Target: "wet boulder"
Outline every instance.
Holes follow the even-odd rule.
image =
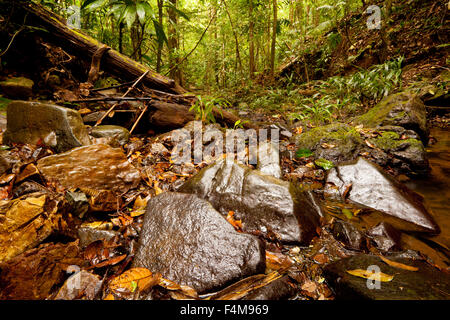
[[[258,149],[258,153],[257,168],[261,173],[272,176],[279,179],[282,177],[280,162],[279,151],[277,145],[273,143],[269,142],[264,142],[259,145]]]
[[[3,143],[8,144],[16,143],[29,144],[34,144],[41,143],[53,148],[58,152],[63,152],[71,149],[77,147],[90,144],[90,140],[86,129],[80,115],[77,111],[67,108],[55,105],[36,102],[14,101],[9,104],[7,108],[7,129],[3,135]]]
[[[125,145],[128,141],[130,137],[130,132],[125,128],[120,126],[110,125],[101,125],[103,126],[92,127],[90,135],[96,138],[108,138],[108,137],[116,139],[120,145]]]
[[[380,135],[373,138],[368,139],[368,142],[376,148],[369,150],[376,163],[384,167],[388,166],[397,168],[399,172],[409,173],[414,172],[418,174],[426,174],[429,170],[429,163],[427,157],[427,153],[424,146],[419,137],[414,131],[405,129],[397,126],[387,126],[379,128]]]
[[[352,257],[339,260],[326,266],[324,270],[324,275],[328,282],[334,290],[336,295],[336,299],[393,300],[447,300],[450,293],[450,276],[447,272],[442,272],[423,261],[403,258],[386,257],[390,260],[418,268],[418,271],[411,271],[393,267],[385,263],[377,256],[361,254]],[[373,284],[374,281],[355,276],[348,273],[349,270],[361,269],[366,270],[370,266],[374,266],[379,268],[383,273],[394,276],[390,282],[380,282],[380,289],[370,289],[367,284],[369,283]]]
[[[330,170],[327,179],[327,186],[334,186],[338,188],[337,196],[345,198],[344,193],[349,200],[380,211],[392,216],[413,224],[417,227],[417,231],[433,233],[439,233],[439,228],[434,220],[424,206],[421,197],[413,192],[393,178],[385,173],[376,165],[360,157],[358,161],[352,164],[342,165]]]
[[[411,92],[405,91],[390,95],[384,99],[373,108],[364,114],[355,119],[355,123],[362,124],[366,127],[372,128],[376,128],[388,125],[399,126],[409,130],[413,130],[420,136],[423,143],[426,144],[428,141],[428,137],[429,131],[427,126],[426,107],[420,98]]]
[[[332,226],[331,231],[336,240],[342,242],[348,248],[354,250],[361,250],[363,247],[364,235],[357,227],[350,223],[345,221],[337,220]]]
[[[368,237],[372,239],[376,244],[379,249],[385,252],[392,251],[397,249],[397,250],[401,248],[401,232],[393,227],[392,225],[386,222],[381,222],[376,226],[370,229],[367,233]]]
[[[328,125],[315,128],[296,136],[295,139],[296,144],[299,149],[307,149],[313,152],[314,156],[317,158],[323,158],[335,163],[339,163],[353,160],[357,158],[364,145],[364,142],[355,128],[345,124],[338,123]]]
[[[83,247],[83,248],[87,246],[91,243],[98,240],[110,240],[114,238],[115,237],[120,235],[119,232],[111,230],[105,230],[97,229],[89,227],[85,227],[81,226],[77,231],[79,240],[80,240],[80,246]]]
[[[265,252],[263,243],[257,238],[247,234],[239,233],[206,201],[201,199],[194,195],[166,192],[149,200],[139,240],[138,248],[133,263],[133,267],[144,267],[154,272],[159,272],[165,277],[178,283],[190,286],[201,293],[220,288],[243,277],[264,272],[265,268]]]
[[[298,187],[291,183],[266,175],[242,165],[223,159],[203,169],[179,188],[179,192],[194,193],[208,201],[221,213],[225,216],[231,211],[235,212],[234,218],[242,220],[243,231],[245,232],[261,234],[268,238],[274,237],[286,243],[300,243],[307,244],[315,234],[316,228],[319,224],[320,209],[312,192],[303,191]]]
[[[11,259],[27,250],[36,246],[53,233],[53,227],[52,216],[45,211],[44,207],[47,197],[41,194],[35,194],[29,196],[7,202],[0,206],[0,263],[5,262]]]
[[[0,82],[0,87],[5,95],[10,98],[17,99],[26,99],[32,96],[33,93],[32,90],[34,83],[33,81],[27,78],[23,77],[14,77]]]
[[[140,172],[128,162],[126,157],[122,150],[117,148],[112,148],[106,145],[100,144],[96,145],[86,146],[73,149],[65,153],[50,156],[40,159],[37,164],[40,171],[46,180],[55,182],[68,189],[75,188],[86,188],[96,190],[110,190],[117,193],[122,193],[126,192],[130,189],[137,187],[140,181]]]

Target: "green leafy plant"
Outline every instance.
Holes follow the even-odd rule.
[[[230,103],[226,99],[220,98],[207,97],[197,96],[197,100],[191,107],[188,111],[194,111],[196,115],[196,120],[200,120],[207,123],[215,123],[216,121],[213,110],[215,107],[219,111],[220,115],[222,109],[230,106]]]

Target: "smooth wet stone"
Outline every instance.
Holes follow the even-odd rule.
[[[326,266],[324,270],[324,275],[327,281],[334,290],[336,295],[336,299],[359,299],[382,300],[447,300],[450,294],[450,275],[431,266],[423,261],[410,259],[389,257],[386,258],[394,261],[419,268],[419,270],[415,272],[389,266],[385,263],[377,256],[362,254],[348,258],[342,259]],[[365,270],[370,266],[378,266],[383,273],[394,276],[393,280],[389,282],[380,282],[381,289],[369,289],[367,285],[368,280],[348,274],[347,270],[361,269]],[[374,283],[370,279],[369,283]]]
[[[93,127],[91,130],[91,136],[98,138],[109,137],[114,138],[118,141],[120,145],[125,145],[128,141],[130,137],[130,132],[125,128],[120,126],[110,125],[100,125],[102,126]]]
[[[86,129],[78,112],[71,109],[55,105],[36,102],[14,101],[9,104],[7,108],[7,129],[3,136],[3,143],[8,144],[16,143],[27,144],[34,144],[41,143],[53,148],[58,152],[62,152],[91,143]]]
[[[435,221],[423,205],[421,197],[416,194],[390,176],[383,172],[381,168],[360,157],[356,163],[339,166],[330,170],[327,179],[327,185],[333,185],[339,188],[338,192],[342,196],[346,189],[351,188],[347,195],[347,199],[378,210],[395,217],[414,224],[419,228],[417,231],[433,233],[439,233],[440,230]]]
[[[33,81],[27,78],[23,77],[14,77],[0,82],[0,87],[5,95],[11,98],[18,99],[26,99],[32,96],[33,93],[32,90],[34,83]]]
[[[381,223],[367,231],[367,235],[375,242],[377,247],[381,250],[386,252],[402,248],[401,247],[401,232],[396,229],[390,224],[385,222],[381,222]]]
[[[361,250],[363,246],[364,234],[349,222],[341,221],[337,220],[333,225],[331,231],[333,235],[337,240],[341,242],[350,249],[357,250]]]
[[[420,98],[411,92],[406,91],[390,95],[377,104],[377,105],[366,113],[356,118],[354,122],[357,124],[362,124],[366,127],[371,128],[376,128],[388,125],[399,126],[416,132],[421,138],[423,143],[426,145],[428,141],[428,136],[429,130],[427,126],[426,107]]]
[[[82,218],[89,209],[89,201],[85,193],[81,192],[66,191],[65,198],[70,206],[71,210],[71,212],[81,218]]]
[[[78,232],[78,236],[80,240],[80,245],[81,247],[85,247],[89,245],[91,243],[98,240],[110,240],[120,234],[116,231],[110,230],[101,230],[88,227],[80,227],[77,232]]]
[[[117,193],[122,193],[126,192],[130,189],[137,187],[141,179],[139,171],[130,164],[122,150],[117,148],[112,148],[106,145],[95,145],[80,147],[64,153],[50,156],[40,159],[37,164],[39,170],[47,181],[54,181],[68,189],[75,188],[84,188],[96,190],[111,190]]]
[[[133,267],[144,267],[154,272],[160,272],[162,276],[178,283],[190,286],[202,293],[218,289],[241,278],[258,273],[263,273],[265,269],[265,252],[263,243],[256,237],[247,234],[239,233],[206,201],[201,199],[194,195],[167,192],[150,199],[148,203],[143,225],[140,235],[138,247],[133,263]]]
[[[235,212],[234,219],[241,219],[244,232],[261,234],[270,239],[274,235],[280,240],[287,243],[302,243],[307,244],[315,234],[316,228],[319,224],[320,209],[312,192],[303,192],[289,182],[283,181],[231,161],[221,160],[201,170],[198,174],[187,181],[178,191],[189,193],[194,193],[208,201],[220,212],[225,216],[231,211]]]
[[[45,212],[44,206],[46,202],[46,196],[41,194],[31,196],[21,199],[16,199],[5,203],[0,206],[0,263],[5,262],[11,259],[27,250],[36,246],[49,236],[53,230],[53,224],[52,219],[49,214]]]
[[[272,143],[268,142],[264,142],[259,145],[258,149],[258,153],[257,168],[261,173],[272,176],[279,179],[282,177],[280,162],[279,151],[276,145]]]

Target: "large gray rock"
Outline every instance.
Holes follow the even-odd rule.
[[[348,258],[342,259],[325,267],[324,274],[327,281],[333,288],[336,295],[336,299],[359,299],[382,300],[447,300],[450,294],[450,277],[447,272],[442,272],[423,261],[404,258],[399,258],[387,257],[391,260],[411,266],[417,267],[419,270],[415,272],[393,267],[386,264],[377,256],[361,254]],[[394,276],[393,280],[389,282],[380,282],[380,289],[369,289],[367,285],[368,280],[348,274],[347,270],[361,269],[365,270],[370,266],[375,266],[379,267],[381,272]],[[368,281],[373,284],[373,279]]]
[[[22,77],[13,77],[15,78],[10,78],[4,81],[0,82],[0,87],[5,95],[11,98],[20,99],[26,99],[32,96],[32,89],[34,82],[28,78]]]
[[[141,179],[139,171],[128,162],[126,156],[120,148],[112,148],[106,145],[100,144],[76,148],[64,153],[50,156],[41,159],[37,162],[38,168],[46,180],[56,182],[65,188],[85,188],[93,190],[111,190],[117,193],[124,193],[133,188],[137,187]]]
[[[383,100],[365,114],[355,119],[355,123],[363,124],[365,127],[374,128],[390,125],[395,126],[400,126],[406,129],[415,131],[421,138],[425,145],[428,141],[428,135],[429,131],[427,126],[426,109],[425,105],[419,97],[410,92],[405,91],[390,95]]]
[[[96,138],[100,138],[109,137],[116,139],[120,145],[125,145],[128,141],[130,137],[130,132],[125,128],[120,126],[112,125],[103,125],[101,126],[93,127],[90,134],[94,137]]]
[[[133,263],[133,267],[144,267],[154,272],[160,272],[164,277],[184,285],[189,285],[201,293],[220,288],[243,277],[258,273],[263,273],[265,269],[265,252],[263,244],[260,240],[253,236],[237,232],[208,202],[193,195],[166,192],[149,200],[140,237],[137,251]]]
[[[311,192],[303,192],[292,184],[263,174],[257,171],[231,161],[221,160],[202,170],[182,186],[179,191],[189,193],[194,193],[207,200],[220,212],[226,216],[230,210],[235,212],[235,219],[241,219],[244,232],[261,234],[269,238],[274,235],[280,240],[287,243],[299,243],[308,244],[314,235],[319,222],[320,210]]]
[[[48,146],[53,148],[58,152],[63,152],[79,146],[90,144],[90,140],[86,129],[78,112],[71,109],[54,105],[35,102],[15,101],[8,105],[7,110],[7,129],[3,136],[3,143],[8,144],[16,143],[31,144],[36,144],[40,142]]]
[[[411,223],[418,227],[417,231],[435,233],[439,233],[439,228],[434,220],[425,208],[420,197],[416,194],[390,176],[383,172],[381,168],[360,157],[356,163],[339,166],[330,170],[327,180],[327,184],[336,186],[339,190],[338,192],[344,199],[343,195],[346,190],[350,190],[347,195],[348,199],[355,202],[378,210],[395,217]]]

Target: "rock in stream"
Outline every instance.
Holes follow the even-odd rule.
[[[179,192],[194,193],[207,200],[220,212],[225,216],[231,211],[235,212],[236,219],[242,219],[243,228],[244,232],[252,232],[261,233],[266,236],[273,234],[280,240],[287,243],[299,243],[308,244],[314,234],[319,223],[320,211],[312,192],[302,191],[291,183],[275,178],[231,161],[221,160],[205,168],[179,188]]]
[[[25,144],[34,144],[41,143],[53,148],[58,152],[62,152],[91,143],[86,129],[80,115],[77,111],[67,108],[55,105],[36,102],[14,101],[7,106],[7,129],[3,135],[3,143],[8,144],[16,143]]]
[[[201,199],[194,195],[166,192],[149,200],[139,241],[138,249],[133,262],[133,267],[144,267],[154,272],[159,272],[166,278],[192,287],[201,293],[221,288],[230,283],[244,277],[258,273],[263,273],[265,269],[265,252],[263,243],[257,238],[247,234],[239,233],[206,201]]]
[[[339,166],[330,170],[327,180],[327,184],[336,186],[339,190],[338,192],[342,198],[346,190],[349,190],[347,198],[352,201],[378,210],[395,217],[414,224],[418,227],[418,231],[433,233],[439,233],[440,230],[433,218],[428,212],[424,206],[421,197],[416,194],[390,176],[383,172],[381,168],[360,157],[356,163]]]

